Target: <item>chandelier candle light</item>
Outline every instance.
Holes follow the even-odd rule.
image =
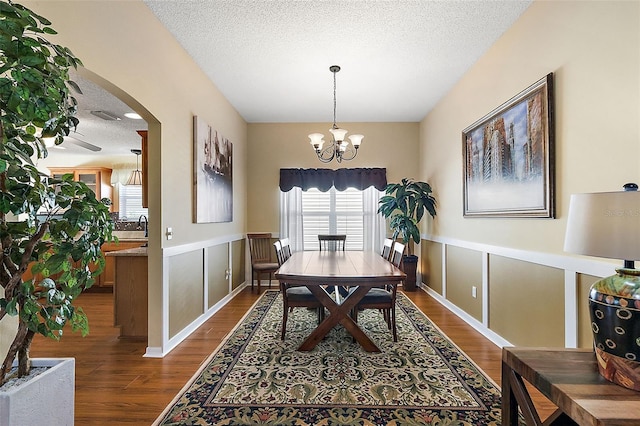
[[[336,125],[336,73],[340,71],[341,67],[333,65],[328,68],[333,74],[333,84],[334,88],[333,95],[333,125],[330,131],[333,139],[329,146],[323,148],[324,142],[324,135],[320,133],[313,133],[308,135],[311,144],[316,152],[319,160],[324,163],[328,163],[335,158],[338,163],[344,160],[350,160],[356,157],[358,149],[364,136],[360,134],[355,134],[348,137],[351,142],[346,141],[345,137],[348,131],[340,128]]]
[[[616,274],[599,280],[591,286],[589,294],[589,306],[595,353],[600,374],[608,380],[627,388],[640,391],[640,270],[635,268],[635,261],[640,260],[640,193],[636,184],[625,184],[624,191],[599,193],[573,194],[570,201],[564,250],[570,253],[624,260],[623,267],[616,269]]]

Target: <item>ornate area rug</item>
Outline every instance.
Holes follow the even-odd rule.
[[[398,342],[394,343],[381,314],[375,310],[366,310],[358,315],[359,324],[378,346],[382,353],[366,353],[341,326],[336,327],[312,352],[300,352],[295,350],[316,325],[316,312],[303,308],[295,308],[289,317],[285,342],[280,340],[282,302],[278,292],[268,290],[247,314],[154,424],[165,425],[499,425],[501,417],[501,394],[495,384],[430,321],[408,298],[399,292],[397,310]]]

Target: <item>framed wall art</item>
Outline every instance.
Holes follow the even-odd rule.
[[[224,222],[231,222],[233,218],[233,206],[232,143],[202,119],[194,116],[193,123],[194,145],[194,186],[193,195],[194,203],[193,214],[195,223]]]
[[[554,129],[553,106],[553,74],[550,73],[462,131],[463,151],[463,172],[464,216],[527,217],[553,218],[555,214],[554,207]]]

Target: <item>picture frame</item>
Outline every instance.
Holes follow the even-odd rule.
[[[466,128],[462,132],[463,158],[463,217],[518,217],[555,218],[554,182],[555,178],[553,84],[553,73],[550,73],[533,84]]]
[[[233,221],[233,144],[201,118],[193,116],[193,157],[194,161],[193,174],[193,219],[195,223],[228,222]]]

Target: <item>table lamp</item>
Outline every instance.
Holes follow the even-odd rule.
[[[626,184],[623,191],[615,192],[574,194],[571,196],[564,247],[565,251],[578,254],[624,260],[624,267],[616,269],[616,274],[599,280],[591,286],[589,294],[589,309],[594,340],[594,347],[600,374],[608,380],[624,387],[640,391],[640,270],[635,268],[635,261],[640,259],[640,193],[636,184]]]

